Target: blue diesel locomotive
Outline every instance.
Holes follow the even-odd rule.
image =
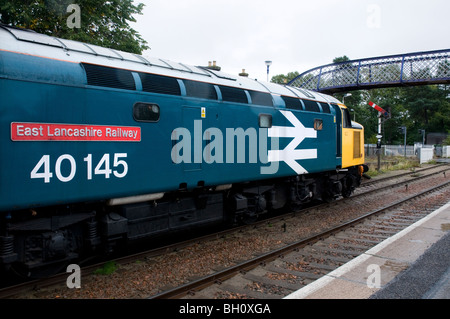
[[[333,97],[292,87],[263,82],[228,74],[206,67],[196,67],[161,59],[146,57],[69,40],[55,38],[27,30],[0,25],[0,264],[4,270],[14,266],[32,274],[53,265],[71,263],[88,254],[114,250],[118,245],[183,230],[227,222],[251,222],[261,215],[291,205],[300,205],[316,200],[330,201],[340,196],[348,197],[359,184],[364,171],[363,126],[351,121],[348,109]]]

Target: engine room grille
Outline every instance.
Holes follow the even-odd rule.
[[[248,99],[246,94],[244,90],[236,88],[224,86],[219,86],[222,96],[223,101],[233,102],[242,103],[248,104]]]
[[[98,65],[83,63],[82,64],[86,72],[88,85],[98,86],[121,89],[130,90],[136,90],[135,82],[131,71],[121,69],[113,68]]]
[[[217,100],[217,93],[213,85],[208,83],[200,82],[196,81],[184,80],[185,88],[186,86],[187,96],[189,96],[207,99]]]
[[[355,131],[354,134],[354,139],[353,143],[354,147],[353,154],[353,158],[361,158],[362,156],[361,149],[361,145],[360,141],[361,137],[361,133],[357,131]]]
[[[303,102],[305,106],[305,110],[307,111],[314,112],[319,112],[320,114],[320,110],[318,105],[317,102],[309,100],[304,99]]]
[[[301,103],[300,99],[286,96],[282,96],[282,98],[284,101],[287,108],[297,110],[303,110],[303,107]]]
[[[165,94],[174,95],[181,95],[181,92],[179,84],[176,78],[165,76],[157,75],[155,74],[139,73],[142,83],[143,91],[153,93]]]
[[[272,96],[268,93],[253,91],[249,91],[250,95],[252,99],[252,104],[262,105],[269,106],[273,106],[273,101]]]
[[[325,103],[320,103],[319,101],[319,103],[322,107],[323,113],[331,113],[330,108],[330,106],[329,105]]]

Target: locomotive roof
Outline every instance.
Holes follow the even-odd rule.
[[[43,34],[30,30],[0,24],[0,50],[9,51],[77,63],[89,63],[141,72],[164,75],[174,77],[240,88],[314,100],[321,102],[340,103],[336,98],[316,92],[272,83],[262,82],[245,77],[233,75],[203,67],[193,66],[153,57],[144,57],[140,55],[76,41],[58,38]]]

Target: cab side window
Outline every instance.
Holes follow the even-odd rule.
[[[343,127],[346,128],[352,128],[351,119],[350,113],[348,109],[342,109],[343,113]]]
[[[160,108],[157,104],[151,103],[145,103],[139,102],[134,104],[133,111],[133,116],[136,121],[141,122],[158,122],[160,118]]]

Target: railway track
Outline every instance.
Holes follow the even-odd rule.
[[[333,228],[234,266],[196,281],[159,294],[152,298],[157,299],[180,298],[221,298],[233,299],[262,298],[266,299],[273,298],[279,299],[309,284],[355,258],[382,241],[392,236],[417,221],[423,218],[448,201],[447,196],[437,205],[420,210],[414,209],[416,203],[408,207],[411,201],[450,186],[450,181],[429,189],[368,213],[360,217]]]
[[[284,255],[291,250],[300,248],[290,248],[288,245],[279,251],[270,252],[252,259],[249,264],[242,263],[232,267],[221,270],[212,275],[212,280],[206,277],[194,282],[193,287],[186,286],[181,288],[184,292],[175,292],[178,288],[165,293],[154,296],[156,298],[171,298],[177,296],[185,295],[190,292],[198,290],[200,288],[194,288],[195,285],[211,285],[211,280],[222,282],[228,277],[232,277],[236,275],[236,270],[242,277],[244,273],[248,273],[250,277],[255,275],[253,270],[250,274],[249,270],[255,268],[255,264],[263,262],[267,263],[271,260],[276,260],[279,255]],[[185,246],[186,248],[199,243],[211,241],[220,238],[226,238],[233,233],[242,233],[249,229],[248,225],[234,229],[208,235],[201,238],[196,238],[182,243],[178,243],[149,251],[118,259],[114,261],[119,264],[127,264],[144,259],[148,260],[183,250]],[[23,296],[25,291],[41,291],[52,285],[58,285],[65,286],[65,284],[68,274],[64,273],[44,280],[39,280],[0,290],[0,297],[3,298],[15,296]],[[342,200],[331,204],[324,204],[314,208],[309,208],[304,210],[275,217],[258,223],[251,226],[256,231],[265,226],[285,221],[284,225],[288,224],[288,231],[293,227],[290,218],[294,218],[308,214],[312,211],[317,211],[344,202],[349,202],[353,203],[358,200],[356,197],[363,198],[362,194],[375,193],[377,188],[375,188],[361,193],[346,200]],[[432,174],[441,174],[446,171],[449,167],[435,166],[425,170],[421,170],[420,174],[430,170]],[[284,276],[289,280],[297,285],[297,280],[296,275],[286,273],[282,274],[273,273],[272,279]],[[82,273],[83,278],[88,277],[96,269],[101,265],[95,265],[83,268]],[[400,183],[409,184],[413,183],[413,178],[407,176],[412,174],[409,172],[403,177],[404,181],[393,183],[398,187],[402,187]],[[263,290],[268,284],[255,282],[253,285],[254,290]],[[366,248],[367,244],[364,240],[360,240],[354,247],[360,246],[360,249]],[[316,274],[312,274],[309,279],[305,277],[299,284],[307,284],[309,280],[313,280]],[[267,254],[265,262],[258,260],[264,257]],[[219,295],[218,298],[226,298],[226,295]],[[233,298],[240,295],[236,293],[238,295],[231,295],[228,297]],[[46,298],[46,296],[41,294],[40,298]],[[386,179],[380,179],[380,181],[386,182]],[[320,238],[326,234],[320,234]],[[330,232],[335,232],[339,230],[333,230]],[[332,267],[328,265],[324,268]],[[420,176],[421,179],[426,176]]]
[[[439,164],[418,170],[393,175],[375,180],[367,181],[361,184],[361,185],[350,198],[353,198],[370,194],[378,191],[382,188],[395,188],[401,186],[408,187],[409,184],[416,181],[441,174],[443,174],[446,178],[446,174],[450,169],[448,165]],[[397,179],[394,183],[390,183],[393,179]]]

